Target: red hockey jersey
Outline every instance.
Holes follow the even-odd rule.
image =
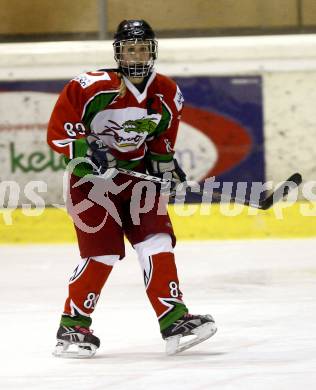
[[[90,133],[97,134],[109,148],[118,161],[120,166],[135,168],[147,153],[152,159],[168,161],[172,159],[183,102],[183,97],[179,88],[170,78],[154,72],[150,76],[142,93],[123,75],[126,90],[122,97],[119,92],[121,81],[116,72],[97,71],[82,74],[76,77],[65,86],[57,101],[52,113],[48,126],[47,140],[52,149],[63,154],[69,159],[85,156],[88,147],[85,138]]]

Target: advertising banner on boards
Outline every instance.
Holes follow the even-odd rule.
[[[183,169],[188,175],[188,179],[201,182],[205,178],[215,176],[217,182],[242,182],[265,181],[264,162],[262,82],[260,76],[214,77],[207,77],[174,77],[184,96],[185,104],[179,130],[176,148],[176,156]],[[25,189],[29,181],[43,182],[44,186],[39,186],[39,196],[48,204],[64,204],[62,186],[62,179],[65,167],[63,157],[51,151],[46,143],[46,128],[50,115],[59,93],[67,81],[61,80],[0,82],[0,162],[1,166],[0,181],[16,181],[20,187],[19,204],[29,203]],[[188,201],[200,201],[199,196],[188,196]]]

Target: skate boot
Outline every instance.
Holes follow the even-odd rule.
[[[53,353],[53,355],[58,357],[75,358],[89,358],[95,355],[97,349],[100,345],[100,339],[93,335],[91,330],[89,328],[78,326],[65,326],[61,325],[58,330],[57,335],[57,344]]]
[[[212,336],[216,333],[217,329],[213,317],[210,315],[197,315],[185,314],[185,315],[161,332],[163,338],[166,342],[166,355],[172,355],[190,348],[204,341]],[[188,339],[180,344],[181,339],[187,336],[193,336]]]

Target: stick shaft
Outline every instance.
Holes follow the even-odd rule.
[[[254,203],[249,199],[242,199],[235,196],[226,195],[221,192],[212,190],[212,197],[219,200],[224,200],[225,198],[229,201],[260,209],[267,210],[276,203],[283,199],[287,196],[289,192],[298,186],[302,183],[302,176],[298,173],[294,173],[269,195],[264,199],[258,203]],[[120,168],[119,167],[118,171],[129,176],[136,177],[140,179],[147,180],[155,183],[168,185],[166,184],[174,183],[175,185],[179,185],[178,181],[172,180],[168,180],[154,176],[143,173],[127,170]],[[199,187],[199,183],[190,181],[185,183],[187,183],[188,188],[192,187],[193,188]],[[196,194],[201,196],[206,192],[202,191],[193,192]]]

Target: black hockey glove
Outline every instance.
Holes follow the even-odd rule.
[[[94,174],[103,174],[109,169],[117,167],[117,160],[110,151],[109,147],[105,145],[102,141],[97,135],[92,134],[87,136],[86,140],[89,148],[86,156],[91,159],[96,168],[94,168]]]
[[[179,165],[176,159],[172,159],[172,160],[168,162],[151,160],[150,163],[147,168],[150,174],[162,178],[165,173],[170,172],[171,174],[171,178],[177,182],[182,182],[186,181],[186,175]]]

